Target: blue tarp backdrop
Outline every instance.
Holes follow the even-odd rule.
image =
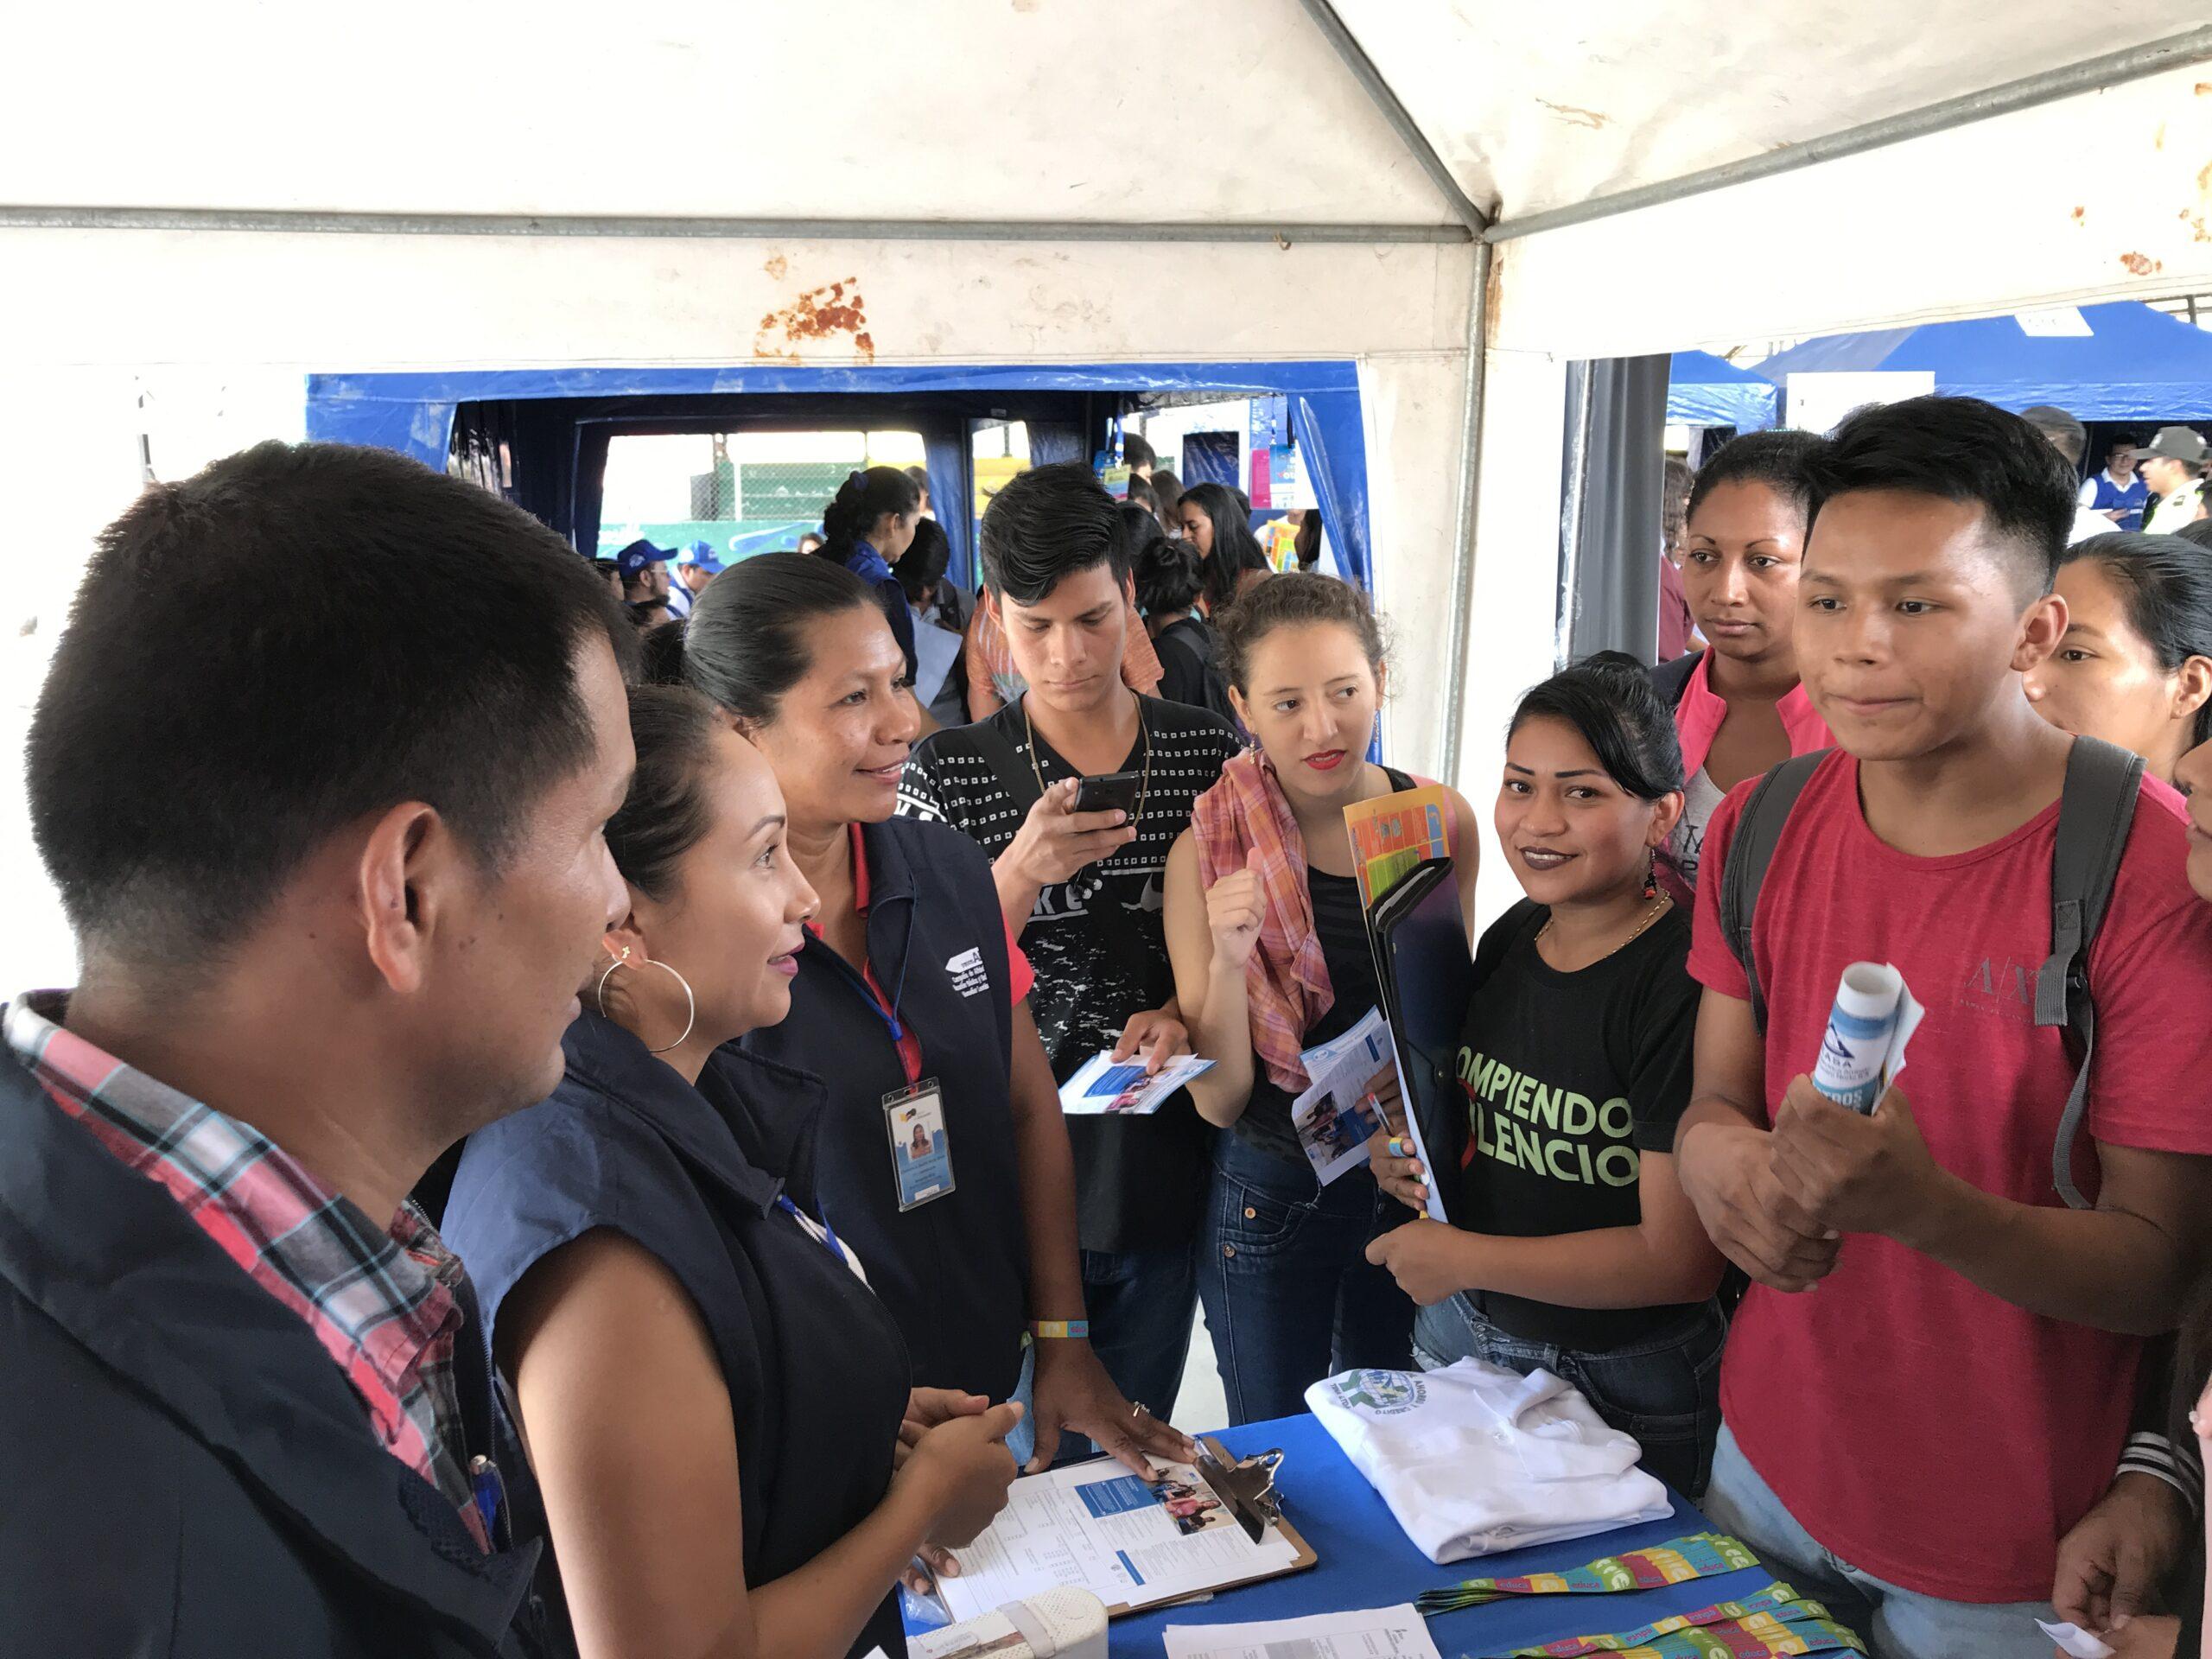
[[[2212,334],[2140,302],[2124,302],[1814,339],[1767,359],[1758,365],[1760,373],[1780,387],[1792,372],[1930,371],[1937,393],[1979,397],[2015,411],[2043,404],[2063,408],[2079,420],[2152,423],[2212,414]]]
[[[1671,359],[1665,419],[1670,424],[1701,427],[1732,427],[1744,433],[1773,427],[1779,418],[1780,392],[1775,383],[1703,351],[1675,353]]]
[[[455,409],[463,403],[538,399],[858,393],[876,396],[1004,391],[1065,391],[1122,397],[1141,405],[1148,394],[1192,394],[1287,397],[1294,439],[1344,572],[1372,590],[1373,563],[1366,456],[1356,364],[1342,360],[1166,364],[823,367],[752,363],[718,368],[582,368],[310,375],[308,387],[307,433],[313,439],[377,445],[408,453],[442,470],[446,464]],[[928,458],[934,492],[950,499],[968,468],[964,456],[932,450]],[[958,574],[969,569],[965,515],[945,515]]]

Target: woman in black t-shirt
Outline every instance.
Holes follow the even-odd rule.
[[[1674,1130],[1688,1102],[1698,989],[1686,971],[1690,923],[1653,884],[1652,862],[1682,810],[1681,757],[1669,715],[1634,660],[1608,652],[1566,671],[1528,693],[1514,717],[1494,822],[1505,856],[1528,896],[1484,933],[1458,1064],[1468,1109],[1468,1149],[1446,1205],[1465,1228],[1419,1218],[1376,1240],[1369,1251],[1417,1302],[1416,1356],[1431,1367],[1471,1356],[1525,1373],[1541,1367],[1574,1383],[1605,1420],[1638,1440],[1648,1467],[1694,1499],[1706,1482],[1719,1421],[1716,1379],[1726,1319],[1716,1294],[1724,1266],[1675,1177]],[[1376,1173],[1387,1191],[1419,1211],[1428,1176],[1395,1144],[1377,1147]]]

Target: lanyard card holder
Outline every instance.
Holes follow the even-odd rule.
[[[934,1078],[926,1078],[882,1097],[899,1211],[906,1212],[951,1193],[956,1187],[944,1116],[941,1087]]]

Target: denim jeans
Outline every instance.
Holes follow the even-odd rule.
[[[1178,1251],[1081,1252],[1085,1306],[1092,1347],[1123,1396],[1164,1421],[1172,1416],[1186,1362],[1196,1306],[1195,1243]],[[1087,1437],[1063,1433],[1058,1461],[1094,1455],[1096,1448]]]
[[[1795,1519],[1741,1452],[1724,1423],[1713,1456],[1711,1480],[1702,1507],[1717,1529],[1738,1537],[1757,1551],[1778,1578],[1827,1605],[1836,1619],[1867,1637],[1874,1659],[1953,1659],[1954,1655],[1988,1659],[2047,1659],[2054,1647],[2031,1620],[2056,1617],[2047,1603],[1975,1604],[1950,1601],[1903,1588],[1862,1572],[1821,1547]]]
[[[1349,1368],[1405,1369],[1410,1359],[1414,1306],[1387,1271],[1367,1263],[1363,1252],[1382,1219],[1395,1224],[1368,1170],[1360,1167],[1321,1187],[1308,1166],[1276,1158],[1229,1132],[1219,1137],[1200,1256],[1199,1289],[1233,1426],[1301,1414],[1306,1386]]]
[[[1458,1295],[1420,1312],[1414,1331],[1415,1356],[1424,1370],[1438,1369],[1469,1356],[1525,1375],[1540,1367],[1577,1388],[1606,1423],[1637,1440],[1644,1467],[1694,1503],[1706,1488],[1720,1421],[1718,1397],[1719,1371],[1727,1323],[1718,1300],[1710,1302],[1686,1324],[1650,1339],[1601,1353],[1580,1351],[1513,1337],[1484,1317],[1466,1295]]]

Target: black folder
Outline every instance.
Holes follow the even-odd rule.
[[[1454,1224],[1466,1224],[1457,1212],[1457,1174],[1467,1142],[1469,1123],[1458,1077],[1458,1057],[1474,982],[1473,965],[1452,863],[1449,859],[1431,859],[1416,867],[1370,907],[1368,919],[1383,1008],[1396,1047],[1402,1084],[1430,1163],[1428,1178]]]

